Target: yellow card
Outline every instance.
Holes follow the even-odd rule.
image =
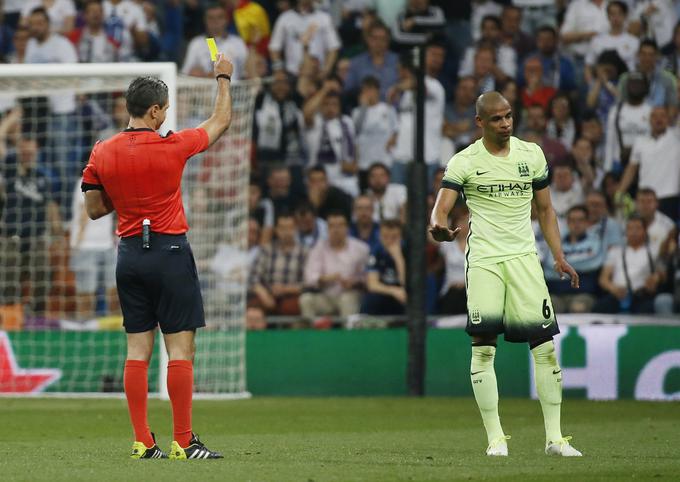
[[[206,38],[206,42],[210,51],[211,61],[216,61],[218,52],[218,49],[214,38]]]

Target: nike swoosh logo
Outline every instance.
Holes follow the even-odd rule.
[[[480,172],[478,169],[476,172],[477,175],[482,175],[487,173],[491,171],[486,171]]]
[[[473,376],[475,375],[483,372],[483,369],[482,371],[472,372],[471,371],[470,375]]]
[[[560,370],[555,371],[551,372],[553,373],[553,375],[559,374],[561,372],[561,368]]]
[[[544,329],[550,326],[552,322],[550,322],[546,324],[542,324],[542,328],[544,328]]]

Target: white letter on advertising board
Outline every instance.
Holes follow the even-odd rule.
[[[563,389],[580,389],[585,388],[587,398],[597,400],[616,399],[618,395],[618,340],[626,334],[628,330],[625,325],[586,325],[577,328],[578,334],[586,341],[585,367],[565,367],[562,362],[561,345],[562,340],[573,328],[563,327],[563,333],[555,337],[555,346],[562,370]],[[533,369],[531,369],[531,388],[532,398],[537,398]]]
[[[664,393],[664,381],[667,374],[671,369],[680,368],[680,351],[677,350],[665,352],[651,359],[643,368],[638,378],[635,388],[635,399],[642,400],[680,400],[680,391],[668,394]]]

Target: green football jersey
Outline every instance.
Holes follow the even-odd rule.
[[[497,263],[523,255],[536,252],[535,239],[531,223],[531,203],[534,191],[548,187],[548,167],[542,150],[534,143],[526,142],[514,137],[509,137],[510,151],[507,157],[494,156],[488,152],[481,139],[457,154],[449,161],[441,187],[457,190],[463,194],[470,213],[470,230],[468,238],[466,258],[468,266],[481,266]]]

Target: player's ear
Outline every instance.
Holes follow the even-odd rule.
[[[155,119],[159,116],[162,110],[161,106],[159,104],[155,104],[150,107],[150,113],[152,118]]]
[[[477,115],[475,117],[475,123],[477,127],[482,128],[482,120],[481,116]]]

